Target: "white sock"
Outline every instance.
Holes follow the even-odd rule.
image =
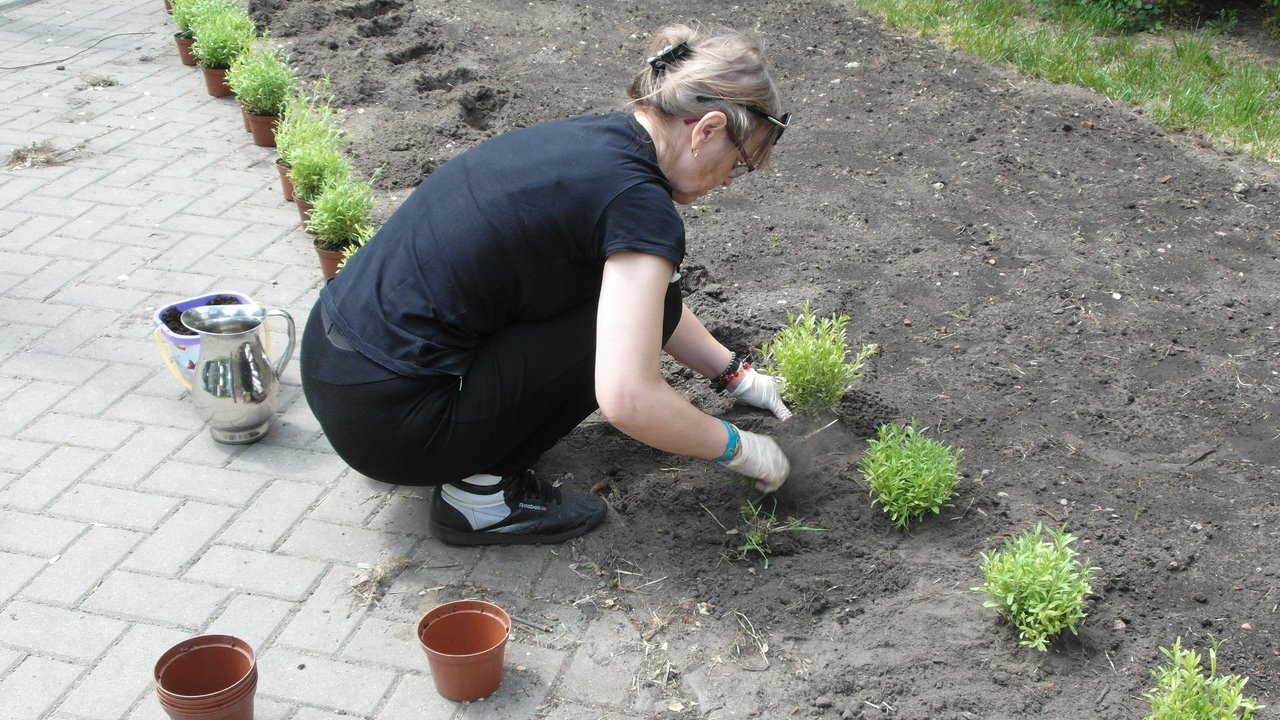
[[[469,522],[474,530],[490,526],[507,518],[510,514],[510,509],[506,503],[504,494],[500,492],[492,492],[481,494],[470,492],[450,483],[441,486],[442,498],[451,506],[458,510]],[[473,486],[486,487],[497,486],[504,478],[489,474],[476,474],[460,481]]]
[[[499,484],[504,479],[500,476],[484,473],[480,473],[460,480],[463,482],[479,486],[490,486]]]

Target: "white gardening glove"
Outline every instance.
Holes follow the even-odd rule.
[[[770,411],[779,419],[786,420],[792,416],[792,412],[786,407],[781,397],[777,380],[771,376],[759,373],[746,364],[741,372],[742,377],[738,381],[736,385],[730,392],[731,396],[750,405]]]
[[[770,493],[776,491],[786,480],[790,471],[790,462],[778,444],[770,437],[739,430],[740,445],[736,454],[732,459],[722,463],[726,468],[755,480],[755,488],[762,493]]]

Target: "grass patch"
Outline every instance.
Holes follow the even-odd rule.
[[[1030,78],[1081,86],[1146,109],[1155,121],[1169,130],[1196,130],[1217,143],[1272,163],[1280,162],[1280,68],[1232,51],[1221,33],[1225,20],[1198,30],[1163,30],[1157,34],[1117,35],[1134,29],[1131,22],[1158,29],[1156,20],[1125,18],[1098,12],[1099,3],[1054,3],[1050,12],[1047,4],[1010,0],[854,0],[861,7],[893,26],[961,49],[984,60],[1013,67]]]

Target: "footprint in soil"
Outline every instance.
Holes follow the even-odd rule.
[[[388,15],[357,24],[356,31],[359,36],[367,38],[380,37],[391,35],[404,24],[404,15]]]
[[[339,8],[336,13],[350,18],[369,19],[384,15],[400,8],[404,5],[401,0],[373,0],[363,3],[357,3]]]
[[[423,73],[414,81],[414,89],[422,93],[440,90],[450,90],[473,81],[477,77],[477,73],[472,69],[464,67],[459,67],[444,72],[431,74]]]
[[[487,86],[481,86],[467,91],[457,100],[463,111],[463,121],[469,126],[478,130],[487,130],[490,126],[492,118],[508,103],[509,93],[504,89],[498,89]]]
[[[438,52],[443,49],[443,45],[437,40],[423,40],[402,49],[388,52],[385,56],[388,61],[394,65],[401,65]]]

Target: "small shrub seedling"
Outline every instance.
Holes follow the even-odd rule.
[[[227,73],[227,81],[243,106],[251,113],[258,115],[278,115],[283,112],[294,91],[295,71],[291,66],[285,51],[271,46],[269,36],[264,35],[257,46],[242,54],[235,59]]]
[[[853,360],[849,362],[845,328],[849,318],[845,315],[817,318],[806,301],[799,316],[788,312],[788,325],[777,334],[773,342],[764,344],[760,349],[765,372],[781,378],[783,398],[798,412],[819,411],[835,407],[851,382],[861,376],[861,369],[866,360],[877,352],[875,344],[860,348]]]
[[[745,525],[743,532],[743,542],[738,548],[743,559],[753,553],[758,554],[763,560],[764,568],[768,569],[771,552],[769,545],[770,536],[779,532],[798,531],[820,532],[822,529],[805,525],[802,519],[790,517],[780,523],[776,516],[776,499],[769,495],[754,502],[748,499],[741,508],[740,512]],[[773,504],[768,510],[764,506],[766,501]]]
[[[234,9],[234,0],[172,0],[172,16],[180,37],[195,38],[195,25],[204,17],[221,11]]]
[[[330,83],[327,78],[321,78],[310,92],[294,92],[288,99],[276,128],[277,152],[286,165],[292,165],[295,156],[301,148],[311,145],[325,145],[341,151],[345,148],[345,137],[342,130],[341,117],[332,107],[333,97]]]
[[[341,251],[348,247],[363,245],[372,235],[371,213],[375,203],[375,196],[371,181],[356,177],[352,171],[329,178],[325,183],[319,195],[314,201],[307,227],[316,234],[315,244],[325,249]]]
[[[876,438],[868,440],[869,448],[862,461],[861,468],[873,499],[872,504],[879,504],[891,520],[895,528],[904,529],[911,522],[922,518],[929,513],[937,513],[953,495],[959,478],[957,467],[962,451],[952,449],[935,440],[926,437],[914,418],[908,426],[887,423],[880,426]]]
[[[328,186],[348,178],[354,173],[351,163],[337,146],[323,143],[315,143],[300,147],[294,150],[290,159],[290,176],[293,180],[295,197],[304,201],[314,203]]]
[[[1143,694],[1150,703],[1152,713],[1144,720],[1249,720],[1255,711],[1262,708],[1255,698],[1243,696],[1243,690],[1249,679],[1230,674],[1218,675],[1216,664],[1216,652],[1221,642],[1211,639],[1211,646],[1208,652],[1208,672],[1206,676],[1201,656],[1192,650],[1182,648],[1180,636],[1169,649],[1161,646],[1160,650],[1168,659],[1168,663],[1151,671],[1157,686]]]
[[[1049,641],[1066,628],[1076,635],[1076,623],[1086,615],[1083,609],[1086,595],[1091,591],[1089,580],[1096,568],[1075,559],[1076,553],[1069,545],[1075,538],[1062,528],[1050,532],[1048,541],[1042,540],[1043,528],[1038,524],[1034,529],[1006,541],[1004,550],[991,554],[982,553],[981,570],[985,584],[973,590],[987,593],[990,597],[983,606],[993,608],[1019,630],[1019,644],[1045,651]]]
[[[257,36],[254,22],[243,8],[236,4],[223,5],[211,3],[198,6],[201,12],[193,21],[193,28],[196,40],[192,50],[200,65],[207,68],[228,69],[239,55],[249,50]]]

